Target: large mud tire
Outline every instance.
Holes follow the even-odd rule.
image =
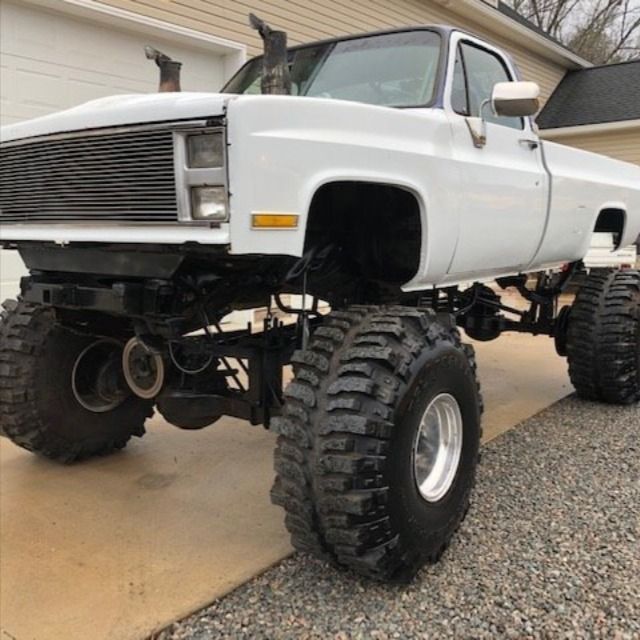
[[[640,401],[640,271],[628,271],[598,270],[591,273],[579,290],[569,316],[567,338],[567,352],[570,377],[579,397],[589,400],[622,405],[629,405]]]
[[[95,338],[74,334],[56,325],[52,310],[23,302],[5,301],[0,318],[0,433],[24,449],[60,462],[69,463],[95,455],[104,455],[124,447],[132,436],[143,436],[145,419],[152,414],[153,404],[130,396],[115,409],[102,413],[87,411],[75,398],[71,383],[72,371],[77,358]]]
[[[287,388],[284,415],[273,422],[279,436],[275,458],[276,479],[272,492],[272,501],[283,507],[294,547],[377,580],[406,582],[427,562],[437,562],[468,511],[476,471],[481,430],[482,404],[472,347],[462,345],[457,330],[441,324],[432,312],[394,307],[352,307],[346,311],[331,313],[315,332],[307,350],[294,355],[295,378]],[[461,455],[450,489],[440,500],[428,502],[421,496],[414,472],[413,457],[418,430],[429,403],[440,394],[452,394],[460,408],[463,422]]]

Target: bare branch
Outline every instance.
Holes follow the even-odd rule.
[[[512,7],[530,21],[581,55],[597,64],[604,64],[633,58],[640,49],[640,0],[507,0]]]

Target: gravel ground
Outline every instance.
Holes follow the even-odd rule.
[[[239,638],[375,638],[640,638],[640,407],[618,408],[595,405],[568,398],[484,447],[474,506],[442,562],[423,571],[413,586],[393,587],[371,583],[327,567],[303,555],[295,555],[194,616],[160,633],[159,640]]]

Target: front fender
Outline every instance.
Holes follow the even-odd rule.
[[[446,184],[454,178],[452,163],[446,156],[450,147],[450,131],[443,113],[437,110],[401,110],[333,100],[284,96],[242,96],[231,101],[228,110],[230,211],[231,252],[235,254],[269,254],[302,255],[308,214],[313,197],[319,188],[334,181],[355,181],[394,185],[412,192],[419,204],[422,222],[422,241],[421,264],[417,279],[432,270],[445,272],[457,238],[456,207],[450,208],[448,217],[434,215],[445,208],[445,199],[451,206],[451,191]],[[300,217],[297,229],[279,230],[252,230],[250,222],[252,212],[295,213]]]

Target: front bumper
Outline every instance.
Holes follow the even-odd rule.
[[[0,230],[0,242],[7,243],[14,241],[51,242],[62,244],[77,242],[148,244],[173,244],[196,243],[206,245],[230,245],[230,236],[229,223],[223,223],[216,227],[201,224],[187,225],[178,223],[171,225],[155,225],[109,224],[97,225],[83,224],[79,225],[55,224],[21,224],[1,225]]]

